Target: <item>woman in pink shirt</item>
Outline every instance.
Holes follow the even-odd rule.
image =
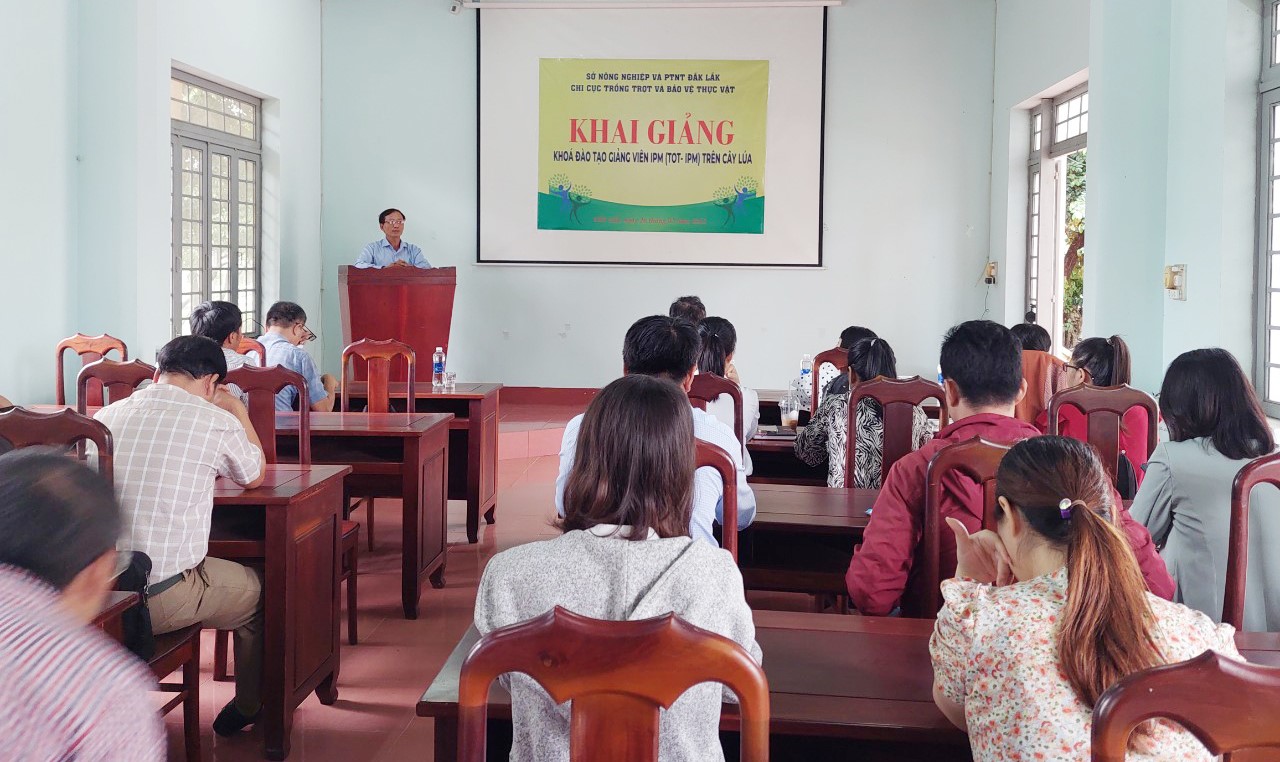
[[[1070,388],[1087,382],[1099,387],[1117,386],[1131,383],[1131,362],[1129,349],[1120,335],[1108,338],[1094,337],[1080,341],[1073,350],[1071,360],[1065,367],[1063,388]],[[1141,485],[1144,474],[1143,468],[1150,455],[1147,442],[1148,414],[1144,408],[1134,406],[1122,416],[1119,441],[1121,451],[1131,464],[1136,480],[1135,488]],[[1085,416],[1078,408],[1068,405],[1059,410],[1059,434],[1087,442],[1087,424]],[[1040,413],[1034,424],[1043,432],[1048,433],[1048,414],[1046,409]]]

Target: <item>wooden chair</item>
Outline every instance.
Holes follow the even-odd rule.
[[[1238,630],[1243,629],[1243,621],[1246,587],[1246,576],[1248,561],[1248,539],[1250,512],[1250,496],[1254,487],[1261,485],[1280,487],[1280,454],[1273,454],[1256,459],[1245,465],[1237,474],[1232,484],[1228,548],[1222,621],[1232,625]]]
[[[744,435],[744,405],[741,390],[735,383],[721,376],[709,373],[700,373],[694,377],[688,395],[692,405],[706,412],[708,404],[718,400],[722,394],[729,396],[734,403],[733,429],[737,440],[745,446]]]
[[[812,376],[811,413],[816,413],[825,385],[820,383],[821,368],[825,364],[833,365],[840,373],[848,369],[848,349],[837,347],[819,353],[815,356]]]
[[[396,357],[404,356],[407,367],[407,388],[406,411],[415,411],[416,352],[409,345],[392,339],[378,340],[361,339],[347,346],[342,352],[342,370],[340,404],[340,412],[350,412],[349,387],[354,378],[347,373],[350,369],[354,375],[354,360],[358,358],[367,364],[367,413],[386,413],[390,411],[390,399],[389,384],[391,364]],[[369,526],[366,539],[369,552],[374,550],[375,499],[381,495],[361,492],[353,504],[348,494],[345,512],[348,516],[363,503],[366,510],[366,522]]]
[[[556,703],[571,700],[569,758],[575,762],[592,759],[632,762],[657,760],[659,707],[668,708],[687,689],[699,683],[718,682],[728,686],[738,696],[741,721],[741,759],[765,761],[768,757],[770,696],[764,671],[741,646],[722,636],[695,627],[671,614],[639,621],[604,621],[587,618],[557,607],[539,617],[491,632],[480,640],[461,667],[458,690],[460,759],[464,762],[480,762],[485,759],[487,703],[490,685],[501,673],[523,672],[541,685]]]
[[[738,555],[738,538],[737,469],[728,453],[720,447],[702,440],[695,440],[696,460],[696,468],[709,467],[717,471],[721,479],[723,492],[722,513],[723,517],[721,547],[730,552],[736,563]]]
[[[112,403],[128,397],[142,384],[153,379],[156,373],[156,368],[140,360],[125,362],[119,362],[108,359],[101,359],[83,366],[77,377],[77,396],[76,405],[78,413],[85,414],[92,403],[90,391],[95,386],[103,393],[97,401],[100,405]]]
[[[111,432],[104,424],[66,408],[53,413],[37,413],[18,406],[0,414],[0,439],[7,441],[12,448],[17,449],[32,446],[78,447],[77,454],[81,452],[78,446],[87,441],[96,445],[98,471],[109,483],[113,483],[113,437]]]
[[[951,444],[939,450],[928,465],[921,548],[915,562],[922,568],[915,589],[916,595],[903,597],[903,616],[934,617],[941,606],[940,584],[941,580],[941,512],[945,480],[952,475],[967,477],[977,483],[983,494],[983,528],[995,529],[995,476],[999,464],[1009,447],[989,442],[977,437]]]
[[[852,388],[848,411],[845,468],[846,487],[852,487],[856,458],[856,411],[862,399],[873,399],[881,405],[883,425],[882,479],[899,459],[913,451],[914,408],[929,399],[937,399],[940,405],[940,421],[947,421],[946,396],[942,387],[935,382],[916,376],[904,380],[881,377],[858,383]]]
[[[342,370],[340,412],[351,412],[348,397],[350,382],[355,379],[348,377],[348,370],[352,368],[352,361],[357,358],[365,361],[367,365],[367,413],[385,413],[390,411],[389,379],[391,363],[398,356],[406,357],[408,392],[406,410],[412,412],[415,408],[416,353],[409,345],[392,339],[378,340],[362,339],[347,346],[342,353]]]
[[[1127,385],[1099,387],[1087,383],[1057,392],[1051,397],[1048,408],[1048,434],[1058,435],[1060,424],[1060,411],[1063,406],[1074,406],[1086,417],[1087,433],[1086,441],[1096,449],[1111,481],[1115,484],[1120,453],[1120,429],[1123,416],[1133,407],[1141,407],[1147,411],[1147,454],[1148,458],[1158,444],[1158,430],[1159,412],[1156,400],[1145,392]]]
[[[159,690],[175,695],[161,707],[161,714],[167,714],[179,705],[183,706],[186,758],[192,762],[200,761],[199,681],[199,624],[155,637],[156,650],[148,663],[159,683]],[[111,431],[102,423],[68,409],[46,414],[15,408],[0,414],[0,436],[16,449],[32,446],[53,446],[72,447],[87,440],[96,445],[99,472],[109,482],[113,482],[113,437]],[[179,682],[162,682],[177,669],[183,670]]]
[[[1127,676],[1104,692],[1094,707],[1090,756],[1094,762],[1125,762],[1131,732],[1143,722],[1156,718],[1173,720],[1191,733],[1214,755],[1230,760],[1233,752],[1251,748],[1280,747],[1280,724],[1274,720],[1280,713],[1280,669],[1239,661],[1210,650],[1189,661],[1156,667]]]
[[[283,366],[278,365],[265,368],[245,366],[229,371],[226,380],[238,386],[247,396],[249,417],[262,444],[266,461],[273,464],[278,462],[276,439],[276,417],[275,400],[278,392],[291,386],[296,390],[300,401],[299,422],[299,463],[306,465],[311,464],[309,406],[306,402],[309,398],[305,379],[302,375]]]
[[[266,367],[265,354],[265,348],[258,340],[242,336],[236,350],[237,354],[248,355],[252,352],[257,354],[258,359],[258,367]]]
[[[56,347],[56,404],[65,406],[65,383],[63,363],[64,353],[68,350],[75,352],[85,365],[104,358],[107,353],[114,350],[119,353],[120,361],[128,361],[127,347],[123,341],[106,334],[91,337],[77,332],[74,336],[62,340]],[[102,406],[102,391],[100,386],[95,386],[90,389],[91,398],[89,404],[95,406]]]

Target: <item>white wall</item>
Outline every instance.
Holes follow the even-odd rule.
[[[1089,59],[1089,0],[997,0],[995,36],[994,91],[991,177],[991,259],[1001,264],[997,287],[1002,313],[998,318],[1009,324],[1020,321],[1025,311],[1027,162],[1029,147],[1029,108],[1040,98],[1059,94],[1087,78]]]
[[[828,41],[825,230],[825,270],[818,271],[512,266],[475,266],[475,16],[470,10],[455,18],[440,4],[403,0],[324,0],[324,209],[325,354],[332,371],[340,346],[335,269],[380,235],[375,214],[394,205],[408,214],[406,239],[422,245],[433,264],[460,268],[450,364],[462,377],[516,385],[583,386],[603,384],[621,372],[621,337],[634,318],[663,311],[675,296],[696,292],[714,312],[734,320],[740,335],[739,366],[747,382],[757,387],[781,387],[798,369],[800,354],[830,347],[847,323],[869,323],[895,345],[901,371],[933,375],[941,333],[951,324],[983,313],[981,269],[988,253],[994,1],[860,0],[830,11]],[[388,18],[396,19],[392,40],[386,40]]]
[[[76,308],[73,271],[80,259],[75,252],[77,202],[75,186],[76,170],[76,4],[70,0],[50,0],[36,4],[22,0],[0,0],[0,133],[0,324],[6,325],[5,360],[0,363],[0,394],[19,404],[53,400],[53,349],[60,339],[72,333]]]
[[[78,188],[79,220],[77,240],[80,306],[76,326],[87,332],[107,331],[126,340],[133,355],[147,359],[170,337],[171,251],[169,85],[170,69],[176,65],[264,96],[264,307],[277,297],[299,301],[318,319],[324,311],[319,282],[320,214],[320,6],[316,0],[226,0],[215,5],[187,0],[139,0],[126,3],[84,3],[81,7],[79,46],[78,132],[81,161]]]

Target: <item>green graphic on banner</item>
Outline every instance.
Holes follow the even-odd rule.
[[[550,230],[727,233],[763,234],[765,201],[763,185],[768,84],[768,61],[541,59],[540,84],[538,228]]]

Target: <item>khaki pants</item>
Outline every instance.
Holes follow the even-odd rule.
[[[163,634],[197,623],[207,628],[234,631],[234,664],[237,708],[243,715],[252,716],[261,705],[261,668],[263,649],[263,618],[261,582],[258,573],[251,568],[223,559],[207,558],[194,568],[183,573],[184,579],[148,600],[154,633]]]

